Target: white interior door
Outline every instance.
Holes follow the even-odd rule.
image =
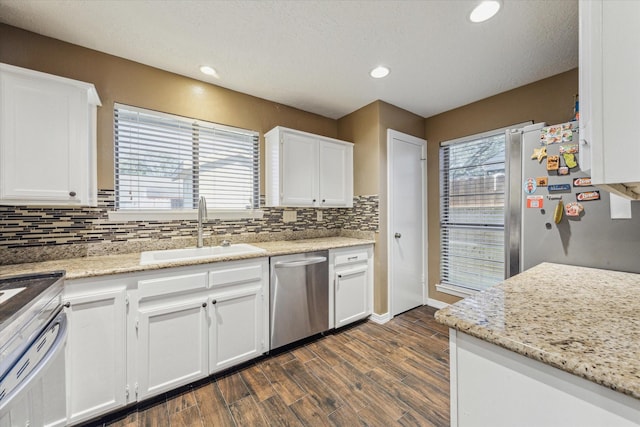
[[[425,177],[426,141],[422,139],[388,129],[387,137],[388,159],[388,243],[389,263],[388,270],[390,314],[393,316],[423,304],[425,300],[425,290],[424,286],[426,255],[425,245],[426,181]]]

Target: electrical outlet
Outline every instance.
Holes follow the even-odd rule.
[[[323,220],[323,214],[322,210],[318,210],[317,213],[317,221],[319,222]]]
[[[286,210],[284,211],[283,212],[283,221],[284,223],[297,221],[297,211],[293,210]]]

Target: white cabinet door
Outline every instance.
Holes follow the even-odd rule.
[[[137,366],[138,380],[138,401],[194,381],[208,375],[208,343],[207,302],[205,297],[184,300],[166,300],[141,307],[138,312],[138,362]]]
[[[369,315],[368,300],[369,299],[367,275],[368,271],[367,265],[357,267],[340,271],[335,274],[335,327],[338,328],[363,318]]]
[[[68,318],[68,340],[66,350],[66,385],[68,400],[68,420],[70,424],[89,419],[122,406],[126,403],[126,290],[124,286],[98,291],[90,283],[81,290],[77,289],[64,299],[71,305],[66,310]],[[73,285],[68,281],[67,287],[73,289]]]
[[[640,84],[637,77],[640,73],[640,55],[630,53],[640,51],[640,28],[637,23],[640,18],[640,2],[621,0],[580,0],[580,9],[580,153],[581,169],[590,171],[593,183],[625,197],[636,199],[640,198],[640,146],[637,142],[635,125],[640,118]]]
[[[91,105],[89,88],[94,87],[88,84],[6,65],[1,63],[0,76],[0,204],[87,205],[96,203],[95,174],[95,105]]]
[[[282,189],[281,200],[281,204],[285,206],[315,206],[318,202],[318,152],[317,141],[312,137],[285,132],[282,134],[281,145],[281,185]]]
[[[338,328],[371,315],[373,304],[373,244],[357,247],[336,249],[330,250],[330,277],[333,277],[333,285],[330,289],[330,299],[333,303],[330,307],[331,326]]]
[[[265,352],[263,332],[263,298],[262,285],[258,282],[255,286],[246,287],[242,290],[212,295],[211,300],[211,325],[209,354],[210,358],[210,372],[213,373],[254,358]]]
[[[211,373],[225,369],[256,357],[268,350],[269,313],[268,308],[268,261],[266,257],[258,260],[250,260],[225,263],[212,267],[209,277],[210,291],[210,328],[209,365]]]
[[[329,141],[320,141],[319,143],[319,186],[320,194],[319,198],[320,206],[327,207],[352,207],[353,203],[353,145],[341,144]]]

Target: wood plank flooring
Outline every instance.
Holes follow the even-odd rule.
[[[448,329],[433,320],[434,309],[425,306],[406,312],[382,326],[369,321],[345,328],[314,341],[282,353],[261,359],[247,367],[234,371],[205,384],[191,387],[179,395],[162,399],[153,406],[133,410],[121,419],[104,423],[105,426],[117,427],[256,426],[449,426],[449,380]]]

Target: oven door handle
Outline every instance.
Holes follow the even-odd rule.
[[[36,380],[38,376],[42,375],[48,367],[50,361],[54,360],[64,350],[67,333],[67,318],[65,312],[61,311],[54,320],[47,325],[35,341],[38,342],[39,338],[43,335],[52,327],[59,325],[59,330],[54,342],[31,372],[14,388],[5,396],[0,401],[0,414],[4,414],[6,408],[9,408],[12,402],[20,397],[24,392],[28,391],[31,383]]]

